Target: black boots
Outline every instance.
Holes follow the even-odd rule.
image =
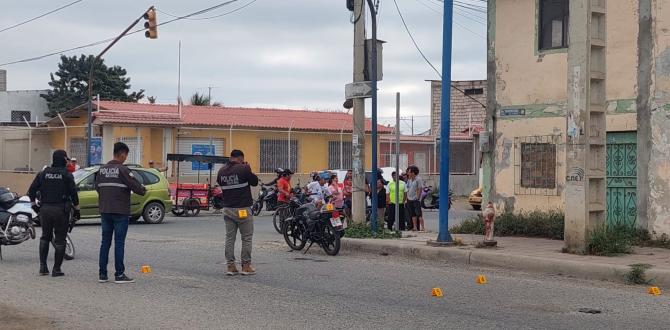
[[[61,270],[61,266],[63,262],[66,248],[65,245],[58,245],[55,247],[54,264],[54,265],[52,273],[52,277],[55,277],[64,276],[64,274]]]
[[[40,240],[39,250],[40,266],[40,270],[39,272],[40,276],[45,276],[50,274],[49,270],[47,266],[47,259],[49,247],[50,242]]]

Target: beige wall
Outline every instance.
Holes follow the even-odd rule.
[[[537,13],[536,0],[497,0],[496,5],[495,49],[497,69],[496,97],[501,106],[566,103],[567,87],[567,51],[548,53],[538,53],[536,39]],[[607,100],[633,99],[637,96],[635,90],[637,75],[637,0],[617,0],[615,5],[608,6],[607,71],[608,78],[607,87]]]

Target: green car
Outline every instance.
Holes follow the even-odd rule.
[[[142,217],[145,222],[151,224],[157,224],[163,222],[166,212],[172,211],[172,204],[169,193],[169,187],[167,179],[156,169],[144,168],[137,166],[128,166],[138,181],[146,187],[147,191],[143,197],[131,192],[131,214],[130,219],[135,221]],[[74,176],[77,187],[80,205],[81,218],[96,218],[100,217],[98,203],[99,197],[94,185],[95,177],[99,170],[99,166],[95,166],[75,171]]]

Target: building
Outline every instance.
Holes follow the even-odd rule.
[[[0,124],[7,125],[26,125],[26,121],[33,123],[38,122],[43,122],[49,119],[45,114],[48,112],[47,101],[40,95],[48,92],[45,90],[27,90],[7,91],[7,72],[4,70],[0,70]]]
[[[178,165],[181,176],[193,176],[209,171],[204,164],[171,164],[165,160],[168,153],[228,155],[232,149],[242,149],[253,170],[259,173],[272,173],[276,167],[289,168],[297,172],[307,173],[311,171],[352,166],[351,156],[353,119],[350,114],[339,112],[223,107],[194,106],[184,105],[181,110],[175,105],[166,105],[103,101],[94,103],[94,145],[99,158],[93,162],[105,162],[111,158],[113,142],[122,141],[129,145],[131,152],[127,162],[147,166],[151,159],[159,166],[168,166],[173,175]],[[56,118],[48,122],[51,135],[51,149],[64,148],[83,163],[87,160],[86,143],[86,107],[82,106],[63,114],[66,127]],[[368,169],[371,162],[370,137],[366,136],[366,162]],[[379,125],[379,134],[387,134],[392,130]],[[367,130],[371,130],[371,120],[366,120]],[[340,161],[340,150],[343,156]]]
[[[563,209],[566,180],[574,177],[566,173],[566,109],[568,101],[568,36],[570,17],[568,0],[494,0],[488,2],[489,24],[489,105],[494,105],[489,114],[491,119],[487,126],[494,146],[491,197],[502,210]],[[670,121],[670,38],[667,33],[670,28],[670,0],[622,0],[609,3],[606,9],[607,25],[603,40],[606,45],[606,84],[605,95],[607,106],[603,118],[607,131],[598,131],[595,126],[579,130],[578,134],[606,135],[606,169],[599,169],[606,174],[606,215],[608,223],[619,222],[635,223],[657,233],[670,233]]]
[[[460,133],[472,127],[483,127],[486,111],[485,107],[487,96],[486,90],[487,80],[472,80],[468,81],[452,81],[451,96],[450,131]],[[431,134],[437,136],[440,134],[441,119],[441,94],[442,82],[439,80],[430,80],[431,90]]]

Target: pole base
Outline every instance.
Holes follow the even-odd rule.
[[[443,242],[432,240],[427,241],[427,243],[428,246],[437,247],[449,247],[454,246],[454,242],[452,241],[447,242]]]

